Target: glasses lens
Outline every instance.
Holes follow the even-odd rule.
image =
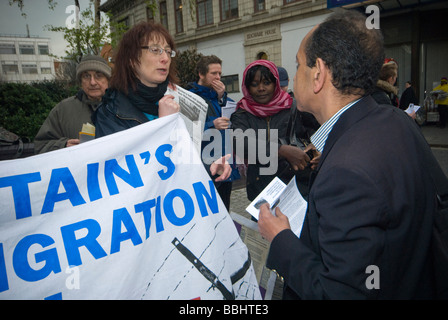
[[[160,47],[156,46],[146,46],[141,48],[146,49],[150,52],[156,55],[162,55],[164,51],[166,52],[169,57],[174,57],[176,56],[176,52],[174,50],[168,49],[164,49]]]

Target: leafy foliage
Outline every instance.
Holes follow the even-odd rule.
[[[0,126],[20,136],[24,140],[32,141],[51,110],[54,106],[62,100],[72,95],[76,92],[77,88],[68,88],[62,82],[52,81],[45,81],[28,84],[24,83],[8,83],[4,82],[0,83]]]
[[[188,83],[197,81],[198,79],[196,68],[197,63],[203,55],[197,52],[196,48],[191,48],[187,50],[178,53],[177,57],[177,61],[178,77],[180,81],[180,86],[185,88]]]
[[[75,17],[76,25],[74,26],[58,26],[46,25],[47,30],[55,32],[61,32],[64,34],[64,38],[68,44],[66,51],[65,49],[66,58],[78,62],[80,61],[83,55],[90,54],[99,55],[101,48],[104,44],[104,43],[109,41],[109,25],[106,23],[99,23],[94,15],[92,8],[92,2],[90,2],[89,7],[79,13],[79,17]]]

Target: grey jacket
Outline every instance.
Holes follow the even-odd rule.
[[[76,95],[63,100],[52,109],[41,127],[34,140],[35,154],[42,153],[64,148],[69,139],[78,139],[83,124],[88,122],[92,124],[91,116],[97,108],[100,101],[95,101],[89,100],[84,92],[81,89]]]

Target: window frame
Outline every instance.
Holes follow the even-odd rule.
[[[176,33],[180,33],[184,32],[183,12],[183,7],[182,0],[174,0],[174,13],[175,19]]]
[[[236,19],[239,17],[239,5],[238,0],[220,0],[219,3],[220,7],[220,11],[221,21],[226,21]],[[236,1],[236,7],[232,8],[232,4]],[[223,8],[226,4],[227,8]],[[235,8],[236,10],[236,15],[235,12]]]
[[[1,43],[0,46],[0,54],[11,54],[15,55],[17,54],[17,50],[15,44],[13,43]],[[12,52],[5,52],[1,51],[4,49],[14,49],[10,51]]]
[[[213,14],[213,4],[212,0],[196,0],[197,10],[196,9],[197,21],[197,27],[202,27],[215,24],[214,23]],[[201,11],[200,13],[201,9],[204,9],[204,23],[200,25],[201,21],[200,17]],[[207,9],[207,8],[208,6],[211,12],[210,14]]]
[[[19,44],[19,54],[24,55],[36,55],[36,53],[35,46],[31,44]],[[27,52],[28,51],[30,52]]]
[[[238,93],[240,92],[239,81],[239,75],[237,74],[233,74],[231,75],[221,76],[221,80],[225,85],[226,89],[224,90],[228,93]]]
[[[254,11],[255,13],[260,12],[266,11],[266,0],[253,0],[254,6]],[[262,1],[263,7],[262,9],[259,9],[258,6],[260,3],[260,1]]]

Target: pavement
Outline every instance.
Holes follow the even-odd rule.
[[[433,124],[427,124],[420,127],[424,136],[431,147],[434,155],[436,157],[445,173],[448,177],[448,127],[442,129]],[[250,215],[244,209],[251,203],[247,198],[245,187],[245,178],[235,181],[234,183],[231,198],[230,207],[230,211],[244,216],[250,219]]]

